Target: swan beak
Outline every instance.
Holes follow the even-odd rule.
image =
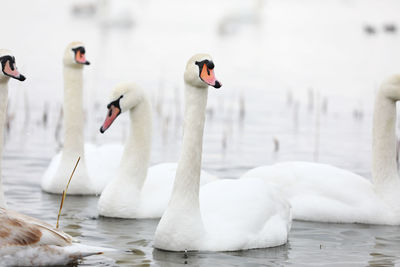
[[[103,133],[110,127],[114,120],[118,117],[121,112],[120,108],[112,104],[108,106],[108,111],[107,116],[103,124],[100,129],[100,132]]]
[[[20,81],[24,81],[26,79],[24,75],[20,74],[15,65],[15,63],[12,63],[12,65],[10,65],[10,60],[7,60],[3,66],[3,73],[8,76],[16,79]]]
[[[214,68],[210,68],[206,65],[208,64],[203,64],[203,66],[200,75],[201,80],[202,80],[209,85],[212,86],[217,89],[221,87],[222,85],[216,78],[214,72]],[[212,65],[213,67],[213,64]]]
[[[80,64],[89,65],[90,65],[90,62],[86,60],[85,53],[80,51],[81,50],[77,50],[75,54],[75,61]]]

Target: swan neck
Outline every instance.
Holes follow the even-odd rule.
[[[75,68],[67,66],[64,66],[64,100],[63,104],[64,120],[64,144],[63,153],[83,156],[84,150],[84,138],[83,134],[84,122],[83,99],[83,72],[82,68]]]
[[[126,142],[120,166],[118,178],[119,179],[125,180],[132,184],[139,190],[141,189],[146,178],[150,157],[152,133],[152,120],[151,105],[148,99],[145,96],[142,101],[129,111],[130,119],[130,133]]]
[[[376,96],[373,121],[373,135],[372,150],[373,154],[372,165],[372,175],[374,183],[377,189],[384,187],[393,186],[399,182],[399,179],[397,171],[396,152],[396,132],[395,128],[396,122],[396,102],[393,100],[385,96],[382,92],[384,90],[380,90]]]
[[[198,88],[186,84],[185,93],[185,104],[184,125],[182,149],[177,168],[173,191],[169,205],[173,207],[179,207],[188,210],[199,211],[199,188],[201,167],[203,136],[208,89],[206,88]]]
[[[0,85],[0,206],[1,208],[5,208],[5,201],[4,194],[2,186],[2,171],[1,173],[2,165],[2,154],[3,150],[4,134],[4,127],[6,123],[7,104],[8,102],[8,84],[5,82],[1,82]]]

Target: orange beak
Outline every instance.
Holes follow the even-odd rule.
[[[79,50],[77,50],[75,54],[75,60],[76,62],[81,64],[90,65],[90,62],[86,60],[85,53],[84,53]]]
[[[100,132],[103,133],[110,127],[113,122],[118,116],[121,112],[120,108],[117,107],[111,104],[108,108],[107,116],[103,124],[100,129]]]
[[[215,87],[215,88],[219,88],[223,85],[216,79],[214,72],[214,69],[209,69],[207,66],[207,64],[203,64],[203,66],[200,75],[201,80],[202,80],[209,85]]]

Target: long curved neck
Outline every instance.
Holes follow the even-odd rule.
[[[184,126],[182,150],[178,164],[173,190],[168,208],[173,207],[187,211],[198,211],[198,216],[200,216],[199,207],[199,189],[202,154],[203,135],[205,119],[205,112],[207,101],[208,88],[197,88],[186,84],[185,93],[185,105]],[[201,217],[200,220],[196,220],[201,222]]]
[[[130,110],[130,134],[125,145],[123,154],[119,170],[118,179],[129,181],[130,184],[134,184],[139,191],[141,189],[146,178],[150,155],[152,130],[152,117],[150,102],[145,96],[143,99],[135,108]]]
[[[84,123],[83,100],[83,77],[82,68],[80,67],[72,68],[74,67],[64,66],[64,101],[63,105],[64,115],[64,144],[63,153],[71,153],[83,156],[84,150],[84,144],[83,129]]]
[[[5,204],[4,193],[2,188],[2,184],[1,177],[2,177],[1,170],[2,155],[4,138],[4,128],[6,121],[7,106],[8,100],[8,81],[0,82],[0,207],[5,208]]]
[[[191,250],[200,248],[207,238],[207,232],[202,219],[199,200],[199,192],[202,152],[203,135],[205,119],[205,111],[207,102],[208,88],[198,88],[185,84],[185,104],[184,125],[182,149],[179,160],[176,173],[172,194],[166,210],[163,215],[159,223],[156,231],[155,240],[156,247],[162,248],[175,247],[180,250],[184,249]]]
[[[380,89],[376,97],[373,122],[373,137],[372,150],[373,154],[372,165],[372,175],[376,189],[385,191],[388,190],[393,189],[393,186],[398,186],[399,178],[397,170],[396,153],[396,132],[395,128],[396,122],[396,102],[386,97]]]

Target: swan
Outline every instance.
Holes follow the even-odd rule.
[[[109,249],[89,246],[76,243],[71,236],[56,228],[44,222],[29,216],[10,210],[0,208],[0,266],[23,266],[64,265],[75,261],[81,258],[97,254],[101,254],[105,251],[112,251]]]
[[[10,50],[4,49],[0,49],[0,61],[1,65],[0,80],[0,207],[6,207],[3,189],[1,179],[1,163],[3,146],[4,134],[4,127],[6,120],[7,113],[8,95],[8,83],[11,77],[20,81],[25,81],[25,76],[19,73],[15,62],[15,58]]]
[[[299,220],[339,223],[354,223],[400,225],[400,182],[397,169],[396,156],[396,134],[395,130],[396,116],[396,103],[400,98],[400,75],[393,75],[383,82],[378,91],[375,100],[373,123],[372,158],[372,177],[373,183],[366,179],[349,171],[325,164],[302,162],[283,162],[268,166],[262,166],[251,170],[244,174],[244,178],[255,177],[262,177],[278,186],[291,203],[293,210],[293,218]]]
[[[6,209],[3,192],[0,180],[0,266],[22,265],[26,266],[31,265],[43,265],[66,264],[77,259],[91,255],[98,254],[105,250],[98,248],[72,243],[72,237],[59,230],[54,228],[46,223],[36,219],[11,210]],[[21,81],[25,81],[25,76],[19,73],[15,63],[15,58],[9,50],[0,49],[0,61],[1,65],[0,82],[0,156],[1,159],[3,144],[3,136],[8,98],[8,82],[10,77]]]
[[[109,145],[97,147],[92,144],[84,144],[84,114],[82,101],[83,75],[83,66],[91,64],[86,59],[85,55],[86,51],[83,43],[77,42],[73,42],[68,44],[64,52],[63,62],[64,66],[64,101],[63,105],[64,115],[64,145],[62,151],[55,156],[50,163],[42,178],[41,185],[43,191],[51,193],[61,194],[65,188],[66,180],[79,156],[81,157],[80,165],[76,172],[68,190],[68,194],[82,195],[93,194],[100,194],[112,174],[116,169],[119,166],[108,160],[109,153],[120,156],[122,153],[122,146],[114,145]]]
[[[151,147],[152,127],[152,116],[150,100],[145,92],[138,86],[133,83],[121,83],[113,89],[110,102],[107,106],[108,110],[106,118],[100,130],[103,134],[121,113],[129,111],[131,128],[119,168],[114,179],[106,186],[101,195],[98,204],[98,210],[100,215],[109,217],[128,218],[160,218],[165,210],[171,193],[177,165],[176,163],[161,163],[148,168]],[[205,184],[217,179],[213,176],[203,171],[201,173],[201,184]]]
[[[172,194],[168,206],[157,227],[154,242],[154,248],[171,251],[199,250],[206,251],[231,251],[278,246],[286,243],[291,225],[291,213],[289,203],[280,196],[280,191],[270,185],[263,179],[258,178],[248,179],[223,179],[204,185],[199,193],[199,181],[202,152],[202,142],[205,118],[205,110],[207,102],[208,86],[221,87],[221,83],[216,80],[214,73],[214,64],[211,57],[205,54],[196,54],[188,61],[184,75],[185,87],[185,107],[183,145],[178,165]]]

